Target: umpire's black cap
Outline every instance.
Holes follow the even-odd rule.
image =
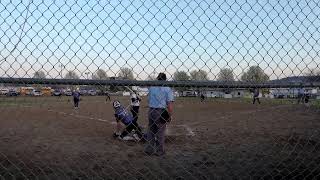
[[[166,81],[167,79],[166,74],[164,73],[159,73],[158,78],[157,76],[157,80],[162,81]]]

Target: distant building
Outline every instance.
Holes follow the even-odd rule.
[[[293,77],[289,77],[281,79],[275,80],[271,80],[270,82],[278,84],[284,83],[282,84],[295,83],[301,83],[301,84],[305,83],[309,83],[320,82],[320,76],[291,76]],[[275,98],[297,98],[300,88],[271,88],[270,91],[270,96],[272,96]],[[308,88],[304,88],[304,93],[307,94],[311,95],[313,97],[320,96],[319,88],[310,88],[306,87]]]
[[[221,98],[225,96],[224,95],[225,93],[220,90],[213,90],[207,89],[209,90],[205,90],[201,92],[205,97],[209,98],[213,98],[217,97]]]
[[[229,90],[218,88],[207,88],[205,89],[197,90],[191,89],[184,91],[179,95],[181,96],[194,97],[198,96],[202,94],[206,97],[209,98],[224,98],[226,97],[231,98],[229,97],[236,98],[240,98],[245,97],[250,95],[250,94],[249,90],[245,89],[227,89]]]
[[[232,97],[237,98],[241,98],[251,96],[252,92],[251,94],[250,91],[247,89],[234,89],[233,91],[232,89],[230,95],[231,93]]]

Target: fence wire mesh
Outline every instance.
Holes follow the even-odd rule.
[[[139,0],[109,1],[86,0],[70,1],[1,0],[0,5],[0,169],[0,179],[220,179],[319,179],[320,171],[319,167],[320,67],[320,5],[318,1],[307,0],[299,1],[263,1],[229,0],[222,1],[188,0],[143,1]]]

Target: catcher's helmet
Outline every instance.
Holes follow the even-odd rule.
[[[122,104],[118,101],[114,101],[113,103],[113,107],[116,108],[120,107],[121,105]]]

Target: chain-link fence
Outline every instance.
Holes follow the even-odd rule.
[[[320,174],[319,164],[320,70],[320,5],[318,1],[258,1],[236,0],[219,1],[189,0],[145,1],[137,0],[113,1],[83,0],[73,1],[1,0],[0,13],[0,179],[217,179],[318,179]]]

